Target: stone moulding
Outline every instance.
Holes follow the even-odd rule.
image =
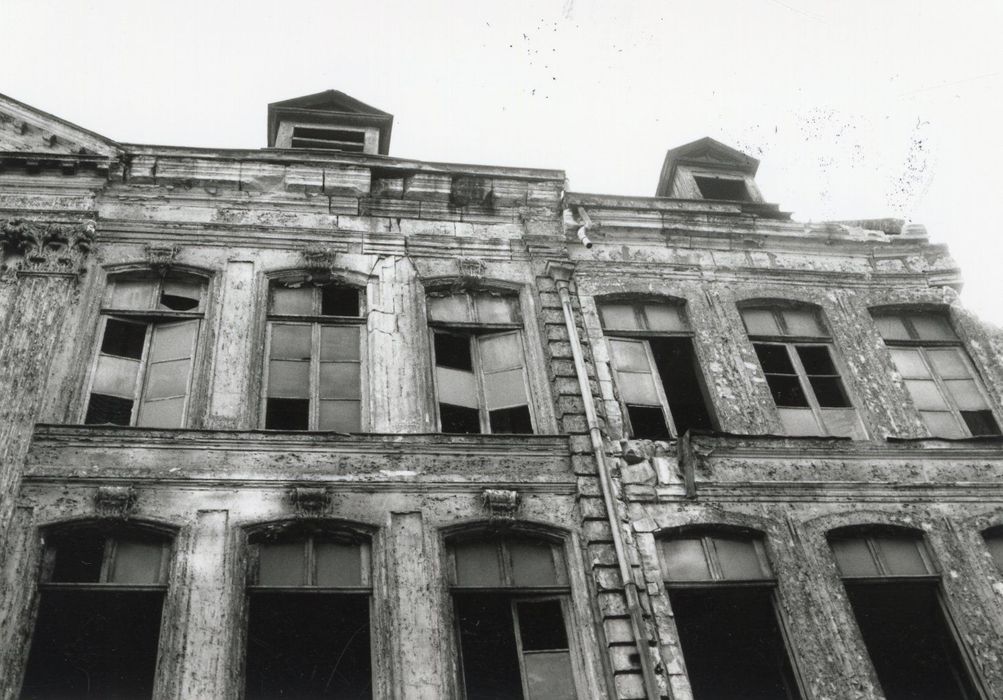
[[[482,500],[484,507],[489,512],[489,517],[493,520],[510,520],[514,519],[520,503],[520,493],[514,490],[498,489],[489,489],[482,490]]]
[[[137,498],[136,488],[130,486],[101,486],[95,491],[94,498],[95,509],[101,516],[124,518],[131,514],[135,509]]]
[[[85,260],[92,249],[96,235],[96,223],[92,220],[68,223],[36,221],[17,218],[0,222],[0,246],[3,260],[0,270],[5,274],[50,274],[74,276],[82,273]]]

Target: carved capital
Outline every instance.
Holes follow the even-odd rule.
[[[0,222],[0,247],[2,251],[2,272],[7,273],[78,275],[83,271],[83,264],[93,245],[96,234],[96,222],[89,220],[73,223],[55,223],[22,219],[10,219]]]
[[[146,260],[151,269],[161,274],[165,273],[170,267],[174,265],[180,249],[177,245],[159,244],[147,244],[145,247]]]
[[[123,518],[127,517],[135,510],[137,495],[135,488],[128,486],[100,486],[94,496],[95,509],[101,516]]]
[[[520,503],[520,494],[516,491],[512,490],[494,489],[484,489],[482,493],[482,500],[484,507],[489,512],[489,517],[493,520],[509,520],[514,519]]]

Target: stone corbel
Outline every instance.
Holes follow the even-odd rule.
[[[145,249],[146,261],[150,268],[159,274],[164,275],[175,263],[180,249],[177,245],[155,244],[146,244]]]
[[[338,267],[339,257],[342,253],[334,248],[323,246],[310,246],[302,250],[302,254],[304,262],[304,268],[313,273],[330,273]]]
[[[135,488],[131,486],[100,486],[93,497],[95,509],[101,516],[119,518],[126,518],[135,510],[137,495]]]
[[[318,515],[327,511],[330,507],[332,500],[332,495],[329,489],[321,487],[296,487],[290,490],[293,503],[298,513],[302,515]]]
[[[501,520],[514,520],[520,504],[520,494],[515,490],[492,489],[484,489],[482,493],[482,500],[484,508],[488,511],[489,516],[492,521]]]
[[[5,274],[55,274],[75,277],[83,272],[85,259],[92,249],[96,234],[96,225],[94,221],[88,220],[72,223],[57,223],[19,219],[11,219],[0,222],[0,248],[2,252],[2,264],[0,270]]]

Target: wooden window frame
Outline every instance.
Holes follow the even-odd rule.
[[[371,597],[373,589],[371,543],[364,538],[349,537],[348,540],[360,547],[360,584],[355,586],[316,586],[316,558],[315,554],[316,540],[328,538],[338,539],[342,533],[311,532],[306,534],[301,533],[250,544],[250,555],[248,559],[248,583],[246,587],[249,594],[257,592],[322,593],[365,594]],[[258,584],[260,553],[259,547],[264,544],[293,544],[299,542],[304,546],[303,566],[305,583],[300,585],[287,585],[279,586]]]
[[[282,283],[282,279],[271,279],[268,285],[266,301],[265,341],[259,405],[259,424],[261,429],[272,430],[266,427],[270,362],[273,325],[288,325],[309,326],[311,330],[311,340],[308,399],[309,407],[307,432],[324,432],[319,426],[320,408],[320,369],[321,335],[323,327],[357,326],[359,330],[359,358],[358,362],[359,384],[359,432],[366,432],[369,425],[369,410],[366,386],[365,362],[368,346],[366,323],[365,295],[363,289],[353,285],[336,283],[312,285],[313,298],[312,303],[315,313],[309,314],[277,314],[271,312],[273,287]],[[322,289],[326,286],[337,286],[356,291],[359,301],[359,316],[324,315],[320,313],[322,309]]]
[[[57,582],[51,580],[54,570],[56,558],[59,554],[60,542],[57,534],[52,544],[46,543],[43,552],[42,572],[39,586],[39,590],[146,591],[160,591],[167,593],[172,553],[171,541],[164,535],[158,543],[162,549],[158,573],[158,582],[145,584],[122,584],[109,580],[116,560],[119,541],[128,539],[128,532],[101,532],[100,535],[104,542],[98,582]]]

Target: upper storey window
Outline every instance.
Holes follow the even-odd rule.
[[[91,382],[85,422],[89,424],[106,423],[152,427],[175,428],[185,427],[198,337],[204,314],[205,280],[193,275],[174,272],[158,278],[147,273],[117,275],[112,279],[103,304],[100,331],[101,341]]]
[[[521,318],[517,296],[478,292],[430,295],[428,299],[429,322],[432,327],[432,344],[440,430],[447,433],[533,433],[534,428],[524,350]]]
[[[692,428],[713,429],[709,406],[694,352],[691,331],[682,306],[648,301],[616,301],[602,303],[598,306],[604,331],[607,336],[614,373],[630,434],[635,438],[664,439],[683,434]]]
[[[317,284],[298,280],[293,282],[273,281],[270,287],[267,338],[268,349],[264,383],[264,424],[266,429],[359,431],[361,427],[361,364],[364,320],[359,289],[333,284]]]
[[[946,317],[940,314],[911,312],[881,313],[874,314],[875,321],[926,427],[934,437],[961,438],[972,436],[1000,435],[1000,428],[969,359]]]
[[[831,337],[814,308],[746,307],[741,310],[742,317],[762,368],[786,433],[790,435],[821,435],[861,437],[863,430],[833,359]]]

